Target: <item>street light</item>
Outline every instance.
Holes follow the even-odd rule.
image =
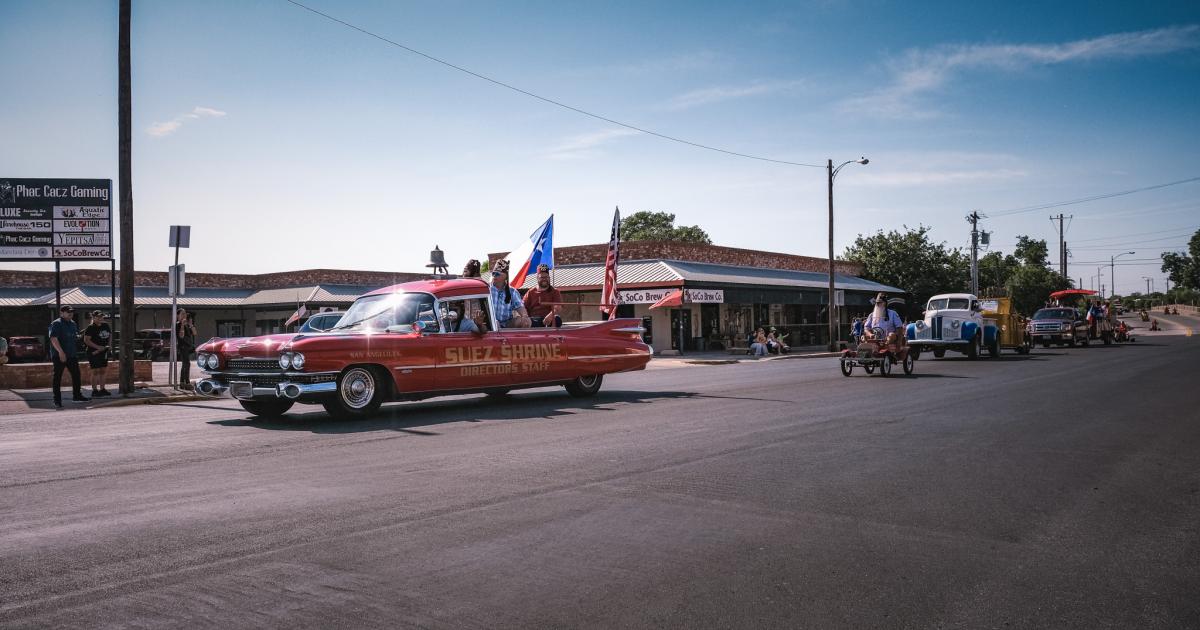
[[[1115,297],[1115,260],[1120,257],[1126,255],[1131,255],[1137,253],[1133,251],[1129,251],[1111,257],[1110,264],[1110,299]]]
[[[865,156],[857,160],[850,160],[834,167],[831,158],[827,162],[828,184],[828,204],[829,216],[828,221],[829,237],[828,248],[829,252],[828,269],[828,286],[827,315],[829,323],[829,341],[828,350],[832,352],[836,351],[837,323],[834,318],[835,291],[834,272],[834,219],[833,188],[834,180],[843,167],[850,164],[868,165],[869,161]]]

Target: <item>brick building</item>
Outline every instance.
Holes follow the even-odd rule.
[[[634,241],[622,243],[618,282],[621,316],[642,318],[655,349],[710,349],[744,344],[745,335],[758,325],[774,326],[788,333],[791,345],[827,344],[827,259],[806,256],[679,242]],[[199,338],[253,335],[282,331],[283,322],[303,303],[311,311],[346,308],[359,295],[381,287],[427,277],[427,273],[382,272],[316,269],[262,274],[188,273],[186,292],[178,304],[195,313]],[[57,315],[54,272],[0,270],[0,335],[44,335],[49,321]],[[571,305],[562,313],[567,321],[597,319],[607,243],[556,248],[554,281]],[[108,270],[81,269],[62,272],[61,302],[83,310],[111,310],[115,301]],[[170,300],[165,272],[135,273],[135,329],[170,328]],[[869,310],[868,301],[878,291],[901,293],[898,289],[861,279],[861,264],[835,260],[835,284],[845,308],[836,309],[844,331],[851,316]],[[687,302],[680,307],[649,310],[649,306],[673,289],[684,289]],[[492,263],[506,254],[489,254]],[[524,288],[532,287],[536,280],[530,276]]]

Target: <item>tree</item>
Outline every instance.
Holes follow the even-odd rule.
[[[1045,303],[1050,293],[1071,287],[1071,281],[1062,277],[1059,273],[1048,268],[1048,246],[1045,240],[1035,239],[1021,234],[1017,239],[1014,255],[1007,257],[1018,265],[1012,268],[1004,284],[1007,294],[1012,299],[1014,311],[1021,313],[1030,314]]]
[[[990,291],[981,288],[996,289],[1006,287],[1008,280],[1012,274],[1020,265],[1020,261],[1013,255],[1006,255],[998,251],[992,251],[979,259],[979,278],[981,289],[986,293]]]
[[[911,294],[914,306],[922,305],[934,294],[964,290],[969,282],[969,259],[961,250],[931,241],[928,235],[930,228],[925,226],[910,228],[904,225],[904,231],[893,230],[885,233],[881,230],[870,236],[859,235],[853,244],[844,251],[842,258],[864,264],[863,275],[870,280],[900,288]]]
[[[1167,274],[1174,285],[1181,289],[1191,291],[1200,291],[1200,230],[1197,230],[1189,240],[1188,253],[1169,252],[1163,253],[1161,271]]]
[[[1017,236],[1017,244],[1014,251],[1014,256],[1019,260],[1021,264],[1028,265],[1046,266],[1048,258],[1048,247],[1046,241],[1034,239],[1024,235]]]
[[[621,222],[621,239],[629,241],[646,240],[676,241],[709,244],[713,243],[708,234],[698,226],[674,226],[675,218],[674,213],[662,212],[640,211],[624,217]]]

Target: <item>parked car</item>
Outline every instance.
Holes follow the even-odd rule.
[[[170,341],[172,330],[167,328],[159,329],[145,329],[137,331],[134,338],[134,354],[136,358],[155,360],[165,360],[169,358],[170,352]]]
[[[1088,346],[1089,328],[1087,321],[1082,318],[1079,311],[1072,307],[1047,307],[1035,312],[1029,324],[1029,331],[1034,344],[1040,343],[1044,348],[1052,344],[1074,346],[1078,343]]]
[[[314,314],[304,322],[296,332],[300,333],[322,332],[333,328],[345,313],[338,311],[336,312],[326,312]]]
[[[410,282],[374,291],[358,298],[343,317],[336,334],[279,334],[248,338],[210,340],[198,348],[196,361],[208,375],[195,388],[203,395],[231,394],[248,412],[261,417],[279,417],[297,403],[320,404],[334,417],[353,418],[371,415],[384,402],[469,393],[501,395],[516,389],[561,385],[574,397],[594,396],[600,390],[604,374],[645,369],[653,350],[642,341],[641,319],[618,319],[595,323],[566,324],[560,328],[498,328],[488,285],[477,278]]]
[[[32,336],[13,336],[8,338],[8,349],[6,355],[10,362],[29,361],[37,361],[42,362],[50,360],[45,343],[40,337]]]
[[[985,322],[982,313],[982,308],[979,300],[974,294],[954,293],[932,296],[928,302],[923,320],[907,325],[906,332],[909,346],[918,354],[923,351],[932,351],[935,357],[942,358],[947,350],[961,352],[973,359],[978,357],[984,347],[994,349],[998,355],[998,328],[994,321]]]

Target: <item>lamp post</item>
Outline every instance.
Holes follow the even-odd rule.
[[[829,323],[829,338],[828,351],[833,352],[837,350],[837,322],[834,317],[835,302],[834,261],[834,220],[833,187],[835,178],[843,167],[850,164],[857,164],[866,165],[870,161],[863,156],[859,159],[846,161],[834,168],[831,158],[827,162],[828,186],[828,229],[829,233],[828,246],[828,282],[827,315]]]
[[[1111,257],[1110,264],[1110,299],[1115,297],[1115,260],[1120,257],[1126,255],[1131,255],[1137,253],[1133,251],[1129,251]]]

